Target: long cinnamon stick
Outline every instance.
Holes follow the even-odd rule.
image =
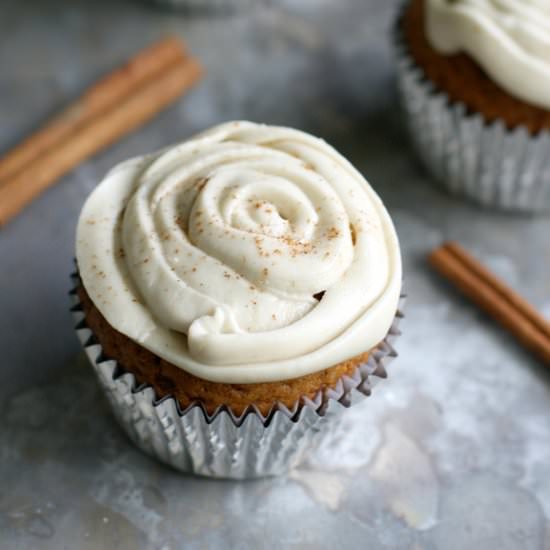
[[[186,54],[183,43],[176,38],[170,37],[160,41],[141,51],[125,64],[100,80],[90,88],[75,102],[48,121],[46,125],[21,142],[0,159],[0,183],[14,175],[41,154],[65,138],[78,127],[84,125],[104,111],[123,99],[135,89],[178,60],[183,60]]]
[[[202,69],[197,62],[189,58],[175,62],[145,85],[128,96],[125,100],[91,120],[54,147],[49,153],[40,156],[26,168],[18,172],[16,176],[0,185],[0,225],[5,223],[24,206],[56,180],[82,161],[127,133],[133,130],[148,120],[178,97],[199,79]]]
[[[543,318],[532,306],[489,271],[459,245],[453,242],[448,242],[433,251],[428,258],[431,265],[440,273],[448,279],[463,293],[510,332],[520,343],[533,352],[546,363],[550,365],[550,323]]]

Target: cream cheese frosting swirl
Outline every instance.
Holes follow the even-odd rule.
[[[442,54],[466,53],[482,67],[494,81],[510,94],[526,102],[545,109],[550,109],[550,0],[426,0],[426,9],[427,37],[432,46]]]
[[[326,142],[299,131],[244,122],[222,124],[193,138],[155,154],[128,161],[114,168],[91,194],[82,211],[77,230],[77,259],[82,280],[89,296],[111,326],[164,359],[201,378],[228,383],[245,383],[284,380],[319,371],[374,347],[386,335],[396,311],[401,281],[401,264],[397,236],[383,204],[362,176]]]

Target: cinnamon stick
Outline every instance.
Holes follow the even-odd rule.
[[[429,262],[433,268],[452,282],[459,290],[504,327],[523,345],[546,363],[550,365],[550,323],[543,318],[527,301],[506,285],[459,245],[454,242],[448,242],[433,251],[429,256]]]
[[[116,104],[147,80],[152,78],[173,63],[184,59],[186,54],[183,43],[176,38],[170,37],[160,41],[141,51],[125,64],[100,80],[85,92],[83,96],[49,121],[45,126],[34,133],[0,158],[0,182],[11,177],[45,151],[61,141],[77,128],[87,123],[102,112]]]
[[[54,148],[39,156],[27,167],[19,171],[14,177],[0,185],[0,225],[5,223],[36,196],[63,175],[87,158],[144,123],[172,102],[197,81],[201,74],[202,69],[197,62],[189,58],[185,60],[178,60],[118,104],[98,116],[90,118],[89,122],[68,135],[66,139],[56,144]]]

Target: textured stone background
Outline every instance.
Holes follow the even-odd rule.
[[[7,548],[145,548],[328,549],[332,548],[491,549],[550,549],[550,374],[432,274],[425,265],[425,253],[445,237],[460,240],[550,317],[550,220],[488,213],[448,197],[434,187],[409,150],[396,102],[389,30],[398,3],[378,0],[279,0],[230,17],[180,16],[128,0],[3,0],[0,7],[0,150],[9,146],[96,78],[165,32],[182,35],[205,64],[209,75],[194,92],[142,130],[79,167],[0,232],[0,519],[0,548]],[[190,478],[175,473],[136,451],[114,423],[92,375],[79,353],[67,308],[75,223],[83,200],[103,174],[117,161],[176,141],[210,125],[235,117],[291,125],[324,137],[353,161],[379,192],[393,215],[402,243],[409,297],[404,333],[397,346],[401,356],[370,399],[349,411],[345,436],[327,442],[307,464],[283,478],[243,484]]]

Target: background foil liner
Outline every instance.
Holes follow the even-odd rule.
[[[74,288],[71,292],[73,317],[77,334],[107,396],[118,422],[137,446],[148,454],[181,471],[211,477],[243,479],[282,474],[300,463],[318,443],[321,436],[330,433],[338,424],[339,417],[350,405],[370,394],[375,379],[386,377],[386,365],[397,355],[391,344],[400,333],[397,326],[402,317],[403,295],[393,323],[385,339],[370,356],[368,362],[360,365],[352,376],[341,378],[335,388],[320,392],[313,400],[305,398],[290,409],[279,403],[266,418],[254,407],[237,417],[224,407],[209,415],[200,403],[193,404],[182,411],[174,398],[168,397],[158,400],[151,386],[137,384],[133,374],[124,371],[116,362],[104,356],[101,346],[88,327],[75,289],[80,282],[77,274],[72,276]]]
[[[436,88],[408,53],[401,28],[402,16],[399,16],[395,31],[398,89],[413,144],[423,162],[438,182],[454,194],[465,196],[487,207],[527,212],[550,211],[550,131],[542,131],[533,137],[524,126],[509,131],[501,120],[488,124],[481,114],[469,113],[464,103],[451,101],[447,95]]]

